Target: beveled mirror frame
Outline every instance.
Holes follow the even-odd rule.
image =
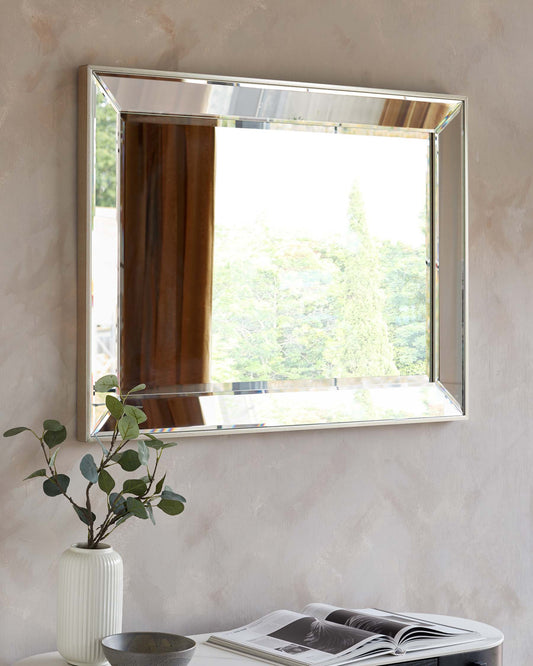
[[[279,431],[291,429],[325,428],[457,420],[467,416],[467,158],[466,150],[467,102],[466,97],[315,84],[108,67],[86,66],[79,69],[78,207],[78,251],[79,255],[78,288],[78,440],[90,441],[96,433],[91,418],[93,395],[91,373],[91,229],[94,211],[93,195],[95,162],[94,129],[95,82],[106,90],[106,81],[141,79],[153,82],[169,82],[178,86],[192,83],[205,88],[206,94],[222,86],[231,87],[235,94],[244,89],[266,92],[287,91],[307,115],[297,117],[297,122],[347,125],[367,131],[384,130],[368,110],[374,106],[397,105],[396,124],[386,125],[390,129],[428,132],[430,146],[431,306],[430,366],[429,385],[440,392],[451,407],[447,413],[437,415],[413,414],[408,417],[359,420],[304,422],[249,426],[243,425],[152,429],[160,436],[176,434],[187,435],[226,434],[237,432]],[[136,99],[127,106],[121,106],[115,94],[109,94],[118,113],[167,116],[186,113],[198,117],[229,117],[223,113],[217,116],[212,109],[184,111],[186,100],[174,114],[169,108],[154,109],[152,103]],[[259,103],[254,110],[238,117],[265,122],[273,118],[263,115]],[[427,120],[428,110],[439,107],[445,110],[436,114],[433,124]],[[420,120],[421,110],[427,124]],[[288,117],[273,120],[288,121]]]

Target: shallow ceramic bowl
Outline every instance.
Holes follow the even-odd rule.
[[[108,636],[101,641],[104,654],[112,666],[186,666],[192,657],[197,643],[190,638],[173,634],[150,632],[132,632],[130,633],[121,633]]]

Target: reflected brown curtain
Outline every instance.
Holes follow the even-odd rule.
[[[433,129],[438,126],[446,116],[449,111],[449,105],[441,103],[395,99],[389,99],[385,101],[379,122],[380,126],[413,128],[424,129]]]
[[[209,356],[212,290],[212,272],[214,217],[214,172],[215,140],[214,127],[136,121],[131,115],[125,120],[122,174],[123,287],[121,332],[120,373],[121,385],[126,389],[143,381],[151,391],[166,390],[177,385],[202,384],[209,381]],[[197,397],[146,399],[143,404],[148,417],[147,427],[201,425],[203,421]]]

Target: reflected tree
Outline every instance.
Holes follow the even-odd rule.
[[[99,207],[116,207],[116,132],[117,114],[113,107],[102,93],[97,93],[96,106],[95,153],[96,164],[95,205]]]
[[[329,286],[337,267],[322,255],[318,242],[306,239],[283,240],[266,224],[260,222],[250,227],[218,231],[217,236],[213,312],[212,377],[213,381],[229,381],[278,380],[315,378],[324,372],[324,352],[334,315],[329,298]]]
[[[424,246],[415,247],[399,242],[393,243],[385,241],[382,250],[383,280],[386,302],[384,311],[394,352],[394,361],[401,375],[427,375],[429,371],[428,366],[428,327],[427,306],[426,251]]]
[[[380,258],[379,244],[369,233],[363,201],[359,187],[355,183],[351,191],[348,209],[349,229],[348,242],[333,248],[331,258],[339,267],[340,277],[332,289],[338,315],[334,337],[329,340],[326,353],[332,377],[357,377],[386,376],[399,374],[393,359],[393,348],[389,339],[387,325],[384,313],[385,298]]]
[[[298,238],[288,241],[284,235],[276,234],[266,222],[217,231],[213,313],[212,381],[240,381],[333,378],[397,375],[393,346],[389,337],[385,311],[386,297],[378,242],[370,236],[360,190],[353,186],[348,209],[348,233],[340,237],[332,237],[326,242],[310,238]]]

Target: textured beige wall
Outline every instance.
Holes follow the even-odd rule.
[[[230,627],[277,607],[296,608],[311,600],[458,614],[491,622],[506,631],[506,666],[520,666],[529,662],[533,604],[531,470],[531,367],[533,355],[531,138],[533,6],[529,0],[150,0],[0,0],[0,429],[57,415],[74,431],[75,389],[76,68],[87,63],[464,94],[470,98],[471,328],[471,417],[470,422],[193,439],[171,452],[169,476],[190,501],[186,513],[178,519],[162,517],[156,529],[140,521],[124,526],[113,541],[126,562],[125,629],[149,628],[187,633]],[[82,535],[81,525],[62,500],[42,497],[38,481],[20,482],[40,462],[37,450],[23,440],[3,440],[0,473],[0,664],[54,647],[55,578],[59,553]],[[75,466],[85,447],[72,441],[63,454],[65,466]]]

